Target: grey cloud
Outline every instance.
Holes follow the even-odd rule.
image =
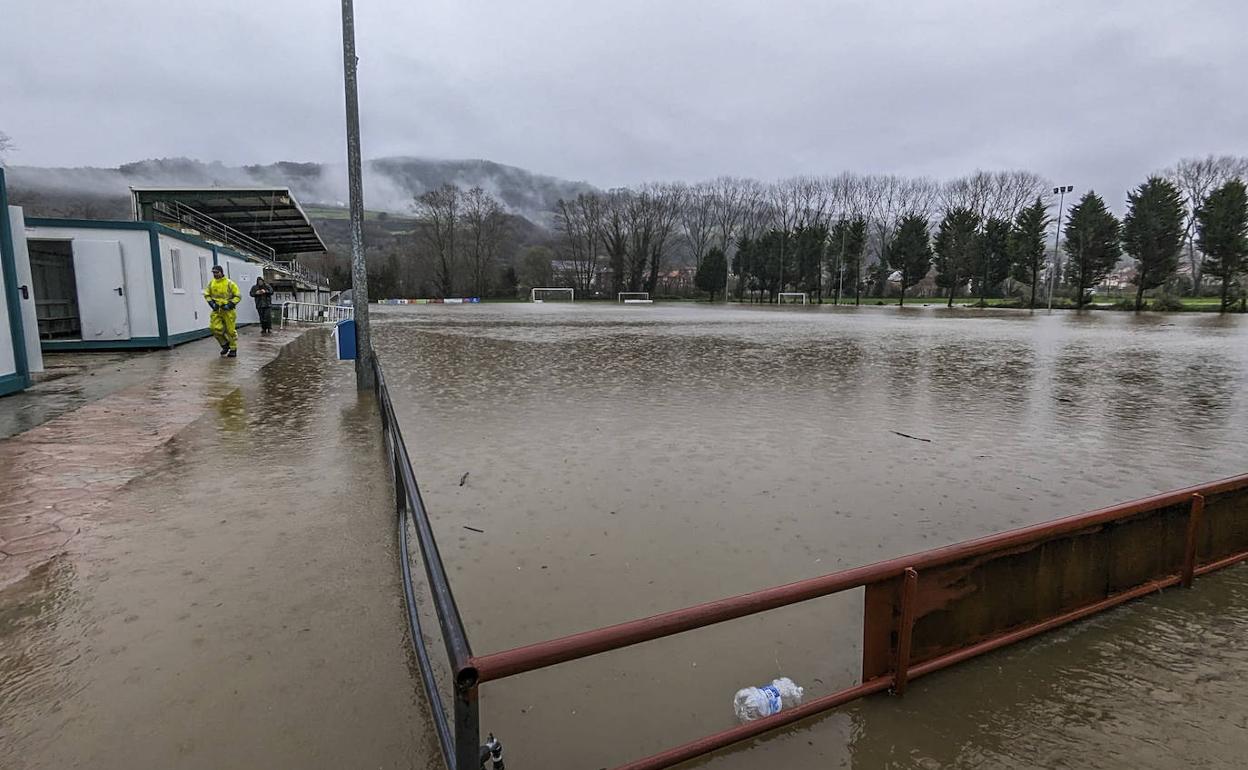
[[[357,2],[365,155],[485,158],[602,186],[733,173],[764,178],[851,170],[953,176],[978,168],[1021,167],[1102,192],[1113,201],[1153,170],[1187,154],[1248,154],[1247,109],[1237,82],[1248,61],[1240,36],[1248,24],[1248,7],[1238,3],[944,1],[940,2],[657,2],[392,2]],[[343,152],[339,5],[278,0],[198,4],[74,0],[6,8],[7,43],[0,50],[0,125],[20,146],[10,162],[29,165],[113,165],[146,157],[189,156],[235,164],[288,160],[339,161]]]

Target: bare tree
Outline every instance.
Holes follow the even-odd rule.
[[[625,213],[629,235],[628,257],[626,263],[627,282],[628,290],[654,292],[660,271],[679,217],[684,195],[682,186],[674,184],[648,184],[631,193]]]
[[[624,188],[608,191],[603,201],[603,210],[599,225],[598,236],[606,255],[611,273],[611,294],[615,295],[624,290],[630,235],[628,211],[631,192]]]
[[[1186,244],[1192,283],[1192,296],[1199,296],[1202,271],[1202,257],[1197,248],[1194,226],[1195,212],[1209,193],[1232,179],[1248,180],[1248,158],[1227,155],[1219,156],[1210,155],[1203,158],[1186,158],[1161,173],[1178,188],[1183,197],[1186,210],[1184,240]]]
[[[591,291],[597,274],[599,239],[602,227],[603,206],[601,198],[596,193],[581,193],[571,203],[561,199],[556,203],[555,218],[555,229],[561,234],[560,249],[565,260],[570,266],[570,277],[578,291]]]
[[[487,192],[478,186],[462,194],[462,212],[464,249],[468,263],[474,295],[481,298],[488,293],[490,277],[503,239],[506,221],[502,205]]]
[[[715,232],[715,197],[710,183],[700,183],[681,190],[683,200],[680,210],[680,222],[683,236],[693,258],[695,268],[699,267],[706,253],[711,246]]]
[[[991,218],[1013,220],[1019,209],[1044,193],[1048,183],[1044,178],[1030,171],[986,171],[978,170],[972,174],[945,182],[939,189],[939,210],[929,213],[943,215],[954,209],[967,209],[984,221]]]
[[[988,218],[997,218],[1012,221],[1016,218],[1019,211],[1040,196],[1044,195],[1051,186],[1047,179],[1034,172],[1023,170],[997,172],[997,182],[994,193],[994,203],[988,213]]]
[[[12,139],[7,133],[0,131],[0,168],[4,165],[8,153],[12,152],[16,147]]]
[[[456,235],[461,225],[461,200],[463,193],[455,185],[445,184],[440,188],[426,192],[416,198],[417,217],[423,226],[419,230],[423,239],[430,249],[435,263],[434,277],[435,289],[439,297],[444,298],[452,294],[454,290],[458,259]]]

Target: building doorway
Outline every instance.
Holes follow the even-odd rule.
[[[77,289],[72,244],[71,240],[39,240],[31,239],[27,241],[35,298],[39,335],[42,340],[81,339],[81,322],[77,298]]]

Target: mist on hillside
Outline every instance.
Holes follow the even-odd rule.
[[[145,160],[112,168],[85,167],[59,168],[11,166],[6,169],[14,203],[24,203],[39,215],[123,216],[129,209],[129,187],[147,186],[225,187],[274,186],[288,187],[303,205],[345,207],[347,198],[346,167],[342,164],[281,162],[265,165],[237,166],[181,158]],[[484,160],[437,160],[408,157],[390,157],[367,161],[364,170],[364,196],[367,209],[402,214],[412,213],[414,197],[448,183],[466,189],[478,186],[492,194],[511,213],[546,225],[557,200],[595,189],[587,183],[564,180]],[[65,209],[75,207],[85,208],[81,213]]]

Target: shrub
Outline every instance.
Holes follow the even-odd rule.
[[[1172,312],[1183,311],[1185,308],[1182,302],[1177,297],[1164,293],[1158,293],[1149,304],[1149,309],[1161,312]]]

